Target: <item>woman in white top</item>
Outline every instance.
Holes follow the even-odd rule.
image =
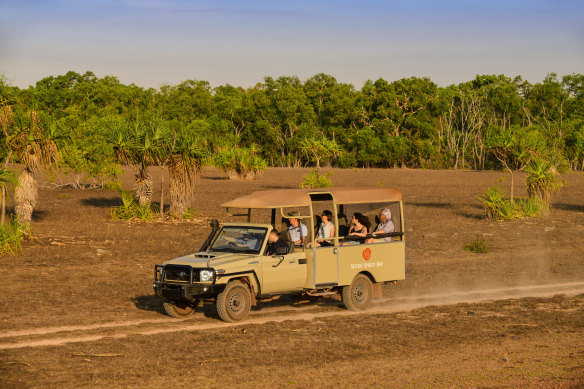
[[[332,218],[332,213],[328,210],[324,210],[321,215],[322,221],[318,229],[317,238],[333,238],[335,235],[335,225],[331,222]],[[330,241],[323,241],[319,242],[316,242],[316,246],[332,246],[334,242]]]

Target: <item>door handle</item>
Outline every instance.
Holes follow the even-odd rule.
[[[274,265],[271,266],[274,267],[274,268],[279,266],[283,261],[284,260],[284,256],[280,256],[279,258],[279,262]]]
[[[334,248],[333,251],[334,254],[338,254],[338,248]]]

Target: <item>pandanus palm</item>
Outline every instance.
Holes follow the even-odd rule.
[[[174,139],[168,150],[168,162],[170,186],[170,209],[171,213],[179,216],[184,214],[193,200],[195,182],[197,173],[200,171],[206,158],[208,158],[208,153],[205,140],[184,126],[180,126],[175,129]]]
[[[158,165],[163,160],[170,134],[168,127],[164,121],[147,121],[137,120],[132,123],[117,119],[114,119],[112,129],[112,142],[114,150],[119,161],[127,165],[131,165],[136,166],[136,181],[133,187],[134,196],[141,206],[148,206],[152,201],[153,184],[152,179],[147,170],[149,166]]]
[[[537,199],[540,203],[542,207],[542,216],[549,216],[549,211],[551,203],[551,199],[553,192],[563,186],[564,182],[559,175],[558,175],[552,162],[542,159],[536,159],[529,164],[528,164],[525,170],[527,174],[526,182],[527,186],[527,190],[529,197]]]
[[[0,185],[1,209],[0,224],[4,224],[6,211],[6,195],[9,186],[13,188],[16,184],[18,178],[16,173],[6,168],[11,157],[11,152],[9,151],[3,166],[0,170]],[[0,106],[0,125],[2,128],[5,139],[7,140],[9,136],[7,129],[13,123],[12,114],[12,107],[5,105]]]
[[[15,188],[15,210],[19,224],[30,223],[33,211],[38,198],[38,191],[37,182],[34,175],[41,167],[49,167],[59,162],[59,143],[64,138],[52,116],[44,113],[38,113],[34,111],[25,111],[17,106],[11,114],[11,125],[6,127],[5,132],[7,145],[10,155],[14,156],[23,164],[24,169],[18,178],[18,183]]]

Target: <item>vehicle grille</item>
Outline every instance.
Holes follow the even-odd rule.
[[[164,279],[165,281],[185,283],[189,283],[191,270],[190,266],[175,266],[167,265],[164,270]],[[199,282],[199,272],[193,268],[193,282]]]

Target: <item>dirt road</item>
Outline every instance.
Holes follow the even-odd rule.
[[[315,304],[309,304],[295,309],[292,315],[288,307],[272,307],[264,303],[245,320],[245,325],[273,323],[278,323],[289,320],[306,320],[363,314],[404,312],[422,307],[462,303],[475,303],[487,301],[526,297],[551,297],[559,294],[574,295],[584,294],[584,282],[567,283],[472,291],[443,294],[434,294],[406,297],[398,299],[377,299],[366,312],[353,312],[343,309],[333,300],[322,300],[320,307],[327,305],[327,309],[314,312]],[[0,350],[16,349],[30,347],[56,346],[71,343],[92,342],[107,338],[118,339],[125,338],[131,335],[152,335],[185,331],[190,332],[239,326],[243,323],[226,323],[219,321],[202,324],[197,322],[202,312],[194,317],[180,320],[168,318],[153,320],[140,320],[117,322],[80,326],[43,327],[26,330],[8,331],[0,334]]]

